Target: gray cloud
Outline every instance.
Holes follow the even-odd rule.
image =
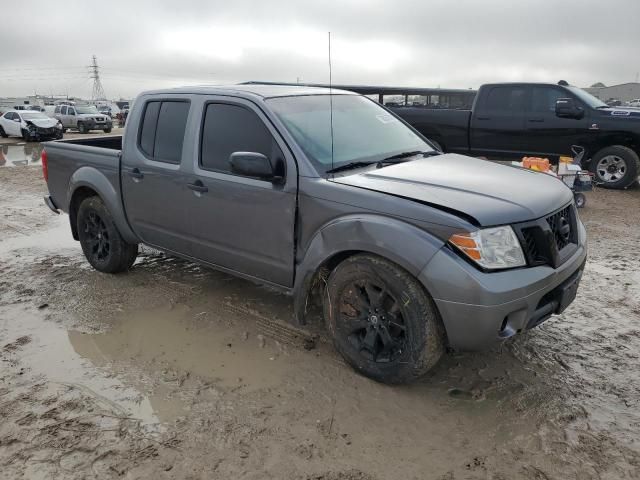
[[[92,91],[86,68],[95,52],[103,69],[103,84],[108,97],[131,96],[145,89],[196,83],[226,83],[252,79],[319,82],[328,81],[326,50],[327,31],[332,31],[334,82],[345,83],[457,87],[478,87],[482,82],[510,80],[555,81],[561,78],[582,86],[599,81],[609,84],[633,81],[640,70],[640,27],[640,0],[562,0],[476,0],[384,1],[374,0],[312,1],[146,1],[114,1],[106,2],[18,2],[7,13],[12,22],[4,22],[0,32],[0,96],[40,93],[67,93],[86,96]]]

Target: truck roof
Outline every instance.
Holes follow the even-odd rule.
[[[143,92],[143,95],[165,94],[169,95],[178,93],[183,94],[226,94],[230,93],[250,95],[267,98],[293,96],[333,94],[348,95],[354,95],[354,92],[347,91],[333,88],[311,87],[299,85],[269,85],[247,84],[239,85],[219,85],[221,86],[210,85],[181,87],[169,89],[156,90]]]

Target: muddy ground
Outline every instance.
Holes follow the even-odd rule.
[[[291,300],[264,288],[145,249],[129,274],[110,276],[93,271],[84,260],[79,245],[71,239],[66,216],[54,216],[41,204],[45,188],[38,165],[0,169],[0,478],[55,479],[115,478],[368,480],[373,479],[560,479],[640,479],[640,190],[591,192],[582,216],[590,236],[590,256],[576,302],[566,312],[530,332],[482,354],[448,353],[429,377],[411,386],[383,386],[353,373],[334,352],[324,336],[318,316],[304,333],[288,327]]]

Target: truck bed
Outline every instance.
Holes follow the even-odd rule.
[[[101,178],[110,185],[107,187],[119,196],[120,186],[120,160],[122,144],[122,134],[113,136],[87,137],[66,140],[61,140],[44,143],[47,159],[49,176],[48,183],[49,192],[55,205],[64,212],[68,212],[71,199],[69,194],[75,186],[82,185],[84,178]]]
[[[468,153],[469,149],[469,127],[471,114],[471,110],[443,109],[432,109],[420,107],[406,106],[408,107],[392,107],[391,110],[409,123],[427,138],[436,141],[448,152],[463,153]]]

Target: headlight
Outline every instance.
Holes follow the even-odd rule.
[[[62,129],[62,125],[59,121],[56,125],[56,128],[61,129]]]
[[[513,230],[510,226],[502,226],[493,228],[481,229],[474,232],[455,234],[450,237],[449,242],[466,256],[482,267],[488,269],[501,269],[525,266],[526,262],[521,246]]]

